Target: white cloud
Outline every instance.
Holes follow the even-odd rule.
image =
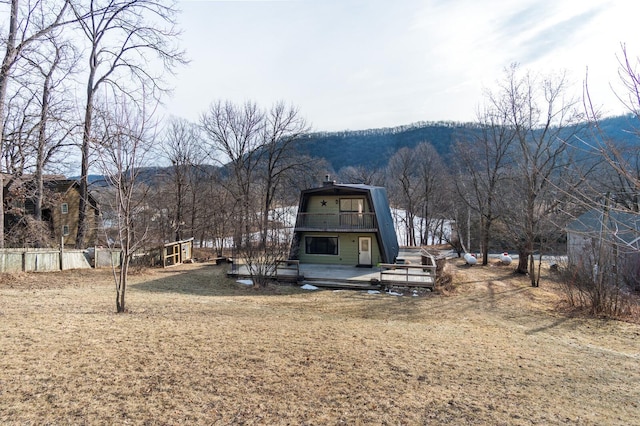
[[[568,69],[579,94],[587,67],[593,96],[614,114],[621,111],[608,86],[616,81],[616,54],[620,52],[620,42],[635,43],[635,19],[640,11],[640,4],[615,1],[582,0],[574,1],[524,1],[476,0],[436,1],[406,0],[401,2],[340,0],[299,1],[181,2],[184,12],[180,19],[185,30],[183,42],[194,62],[179,74],[174,98],[170,103],[170,112],[194,120],[214,100],[229,99],[239,102],[250,99],[266,106],[280,99],[297,105],[316,130],[356,129],[393,126],[424,120],[473,120],[477,105],[481,103],[483,88],[493,86],[504,68],[514,61],[543,74]],[[640,45],[628,45],[632,55],[640,55]]]

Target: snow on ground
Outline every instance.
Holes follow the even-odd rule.
[[[401,293],[391,291],[387,291],[385,294],[393,296],[403,296],[403,294]],[[368,294],[376,295],[377,294],[382,294],[380,291],[376,290],[368,290],[367,293]]]
[[[249,279],[241,279],[236,281],[239,283],[245,285],[253,285],[253,281]]]
[[[297,206],[287,206],[274,209],[270,212],[270,221],[282,223],[283,227],[277,230],[277,239],[280,241],[290,241],[292,237],[296,221],[297,211]],[[391,208],[391,212],[399,246],[403,246],[407,244],[407,239],[406,212],[402,209]],[[415,216],[413,225],[415,231],[416,239],[420,238],[421,229],[425,226],[423,217]],[[448,238],[451,234],[451,221],[446,220],[444,226],[444,233]],[[233,245],[233,238],[227,237],[222,242],[224,248],[231,248]],[[440,239],[431,234],[428,239],[429,244],[436,244],[440,242]],[[214,247],[213,241],[206,241],[203,247]],[[254,233],[251,238],[259,239],[259,233]]]
[[[408,237],[408,230],[406,216],[406,212],[404,209],[390,208],[399,245],[402,246],[407,245]],[[422,231],[426,225],[423,218],[419,216],[415,216],[413,219],[413,228],[416,239],[419,239]],[[452,221],[445,219],[444,224],[443,233],[446,238],[450,238],[452,229],[451,225]],[[439,237],[430,233],[427,239],[427,244],[439,244],[441,241]]]
[[[301,286],[301,289],[308,290],[318,290],[318,287],[308,284],[304,284],[306,285]]]

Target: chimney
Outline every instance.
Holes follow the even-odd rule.
[[[325,180],[324,180],[322,185],[323,187],[330,186],[334,185],[335,183],[336,182],[330,179],[330,175],[326,174],[328,175],[325,175]]]

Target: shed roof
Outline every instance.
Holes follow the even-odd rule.
[[[606,212],[600,209],[591,209],[578,217],[567,226],[566,231],[580,234],[593,235],[599,234],[604,228],[610,233],[615,234],[616,238],[628,244],[636,243],[640,237],[640,213],[615,210],[610,210]]]

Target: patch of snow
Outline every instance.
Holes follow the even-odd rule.
[[[399,245],[408,245],[408,228],[413,227],[417,239],[420,239],[421,234],[428,233],[427,243],[432,244],[437,244],[441,240],[438,235],[434,235],[434,230],[429,228],[435,228],[437,220],[429,226],[427,226],[425,219],[419,216],[415,216],[412,224],[407,224],[407,215],[405,210],[396,208],[391,208],[391,213]],[[292,236],[296,221],[298,206],[284,206],[274,208],[269,211],[269,220],[279,223],[283,226],[270,236],[278,241],[283,242],[287,242],[291,241]],[[203,242],[205,247],[221,245],[223,249],[233,247],[233,237],[228,237],[220,240]],[[445,220],[442,230],[447,239],[451,237],[453,220]],[[260,237],[259,233],[252,233],[251,238],[257,241]]]
[[[308,284],[306,284],[302,286],[299,288],[306,290],[318,290],[318,287]]]
[[[386,293],[393,296],[403,296],[403,294],[401,293],[389,291]]]
[[[238,283],[245,285],[253,285],[253,281],[249,279],[240,279],[242,280],[237,280]]]
[[[371,294],[380,294],[380,291],[376,290],[368,290],[368,292],[366,293]]]
[[[416,239],[420,240],[421,236],[426,233],[427,234],[427,244],[438,244],[441,240],[438,235],[434,234],[434,227],[439,228],[439,223],[435,219],[429,227],[424,218],[419,216],[414,216],[412,225],[408,223],[406,210],[397,208],[390,208],[399,245],[408,245],[408,228],[412,227],[416,236]],[[450,238],[452,233],[452,225],[453,221],[449,220],[445,220],[442,228],[443,238],[446,239]],[[438,229],[436,233],[441,231]]]

